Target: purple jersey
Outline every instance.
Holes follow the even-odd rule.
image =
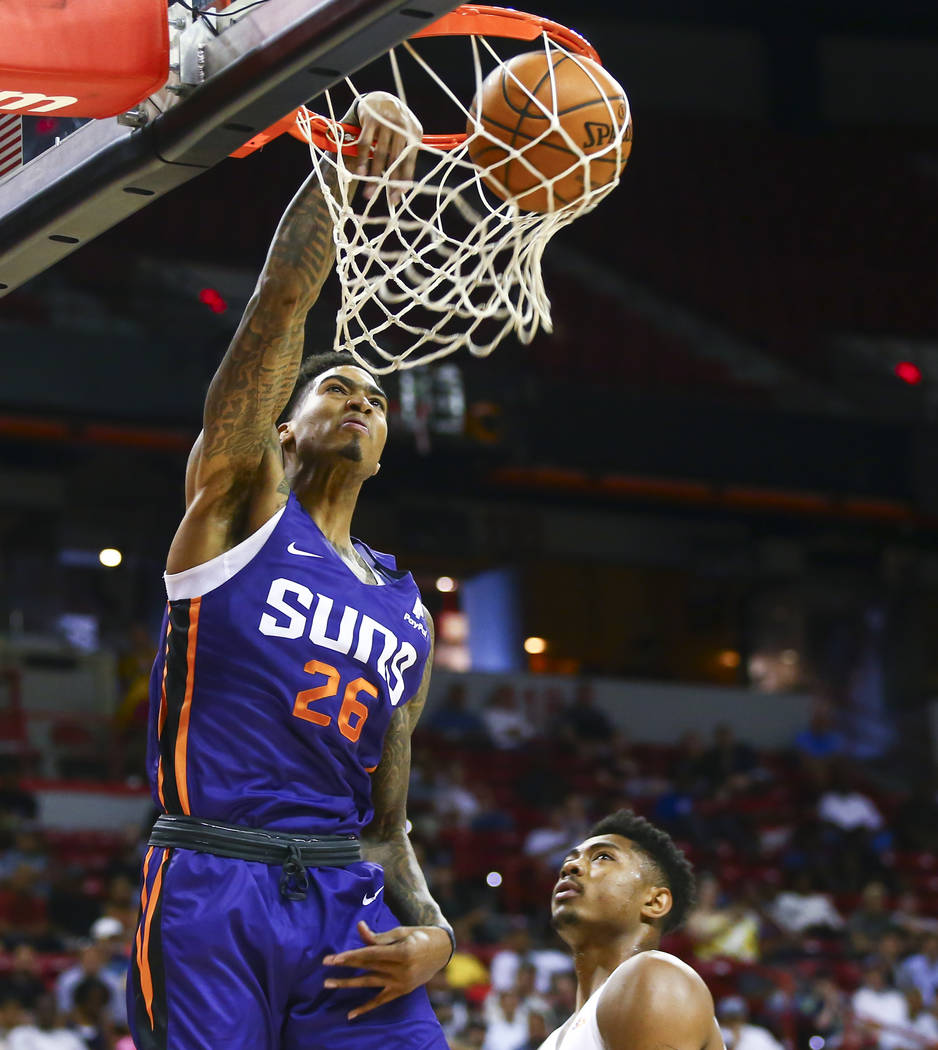
[[[411,574],[396,571],[394,559],[355,543],[382,583],[366,585],[348,568],[292,493],[285,507],[243,543],[205,564],[166,578],[169,597],[159,652],[151,677],[148,770],[155,798],[169,814],[185,814],[248,826],[319,834],[358,834],[372,817],[370,774],[380,761],[385,733],[393,713],[417,692],[429,653],[429,633],[418,590]]]

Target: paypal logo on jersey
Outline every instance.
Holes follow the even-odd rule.
[[[350,657],[364,665],[369,665],[376,643],[380,648],[375,665],[377,672],[387,684],[392,706],[396,706],[404,697],[404,672],[416,663],[418,655],[412,643],[400,641],[395,633],[371,617],[348,605],[336,609],[333,599],[323,594],[316,594],[305,585],[283,578],[276,578],[271,584],[266,600],[266,605],[276,613],[264,612],[260,618],[259,631],[266,636],[293,639],[307,637],[315,644]]]
[[[424,623],[419,622],[415,617],[419,617],[421,621],[425,616],[424,610],[419,597],[415,603],[412,614],[405,612],[403,617],[405,621],[421,633],[424,638],[428,638],[429,634],[428,630]]]

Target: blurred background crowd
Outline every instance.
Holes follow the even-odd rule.
[[[712,991],[730,1050],[823,1050],[921,1050],[938,1044],[938,800],[933,783],[910,787],[891,763],[859,763],[852,757],[827,705],[818,701],[808,722],[785,749],[757,749],[724,723],[707,735],[689,731],[671,746],[632,740],[591,702],[588,684],[548,724],[532,725],[512,688],[501,685],[480,709],[468,708],[459,680],[436,703],[416,737],[410,791],[411,834],[434,893],[457,932],[457,953],[429,990],[454,1050],[529,1050],[573,1011],[576,987],[570,956],[550,929],[548,902],[562,857],[595,819],[620,806],[632,807],[669,831],[693,860],[697,874],[697,903],[684,929],[669,936],[664,946],[700,970]],[[123,995],[138,903],[144,827],[69,831],[42,828],[29,779],[8,762],[0,790],[0,939],[0,1032],[9,1050],[61,1045],[106,1050],[129,1047]],[[44,1043],[49,1032],[69,1032],[71,1042]]]

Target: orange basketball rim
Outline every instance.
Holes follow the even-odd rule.
[[[414,34],[411,39],[448,36],[486,36],[532,42],[544,35],[568,51],[588,58],[601,65],[601,59],[594,47],[581,35],[557,22],[521,11],[485,5],[463,4],[438,20]],[[247,156],[284,133],[289,133],[304,142],[310,142],[322,149],[336,150],[336,123],[322,116],[311,114],[309,139],[297,126],[297,109],[253,137],[230,156],[238,158]],[[467,135],[465,131],[451,134],[431,134],[423,137],[424,144],[443,150],[452,150],[467,140]],[[343,139],[342,152],[347,155],[357,155],[358,126],[341,125],[348,133]]]

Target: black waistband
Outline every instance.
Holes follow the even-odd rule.
[[[354,836],[330,835],[313,836],[246,827],[192,817],[163,814],[159,816],[150,834],[149,844],[158,847],[177,847],[218,856],[283,866],[284,873],[281,879],[281,891],[288,899],[303,900],[308,884],[305,868],[313,866],[342,867],[362,861],[361,842]]]

